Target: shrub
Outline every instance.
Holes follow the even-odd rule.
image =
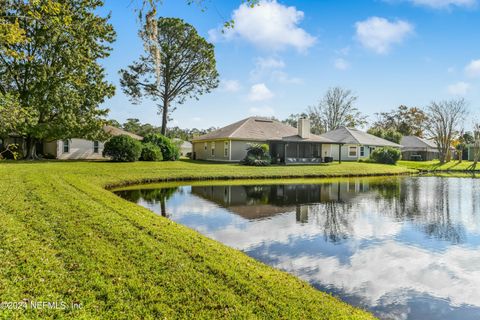
[[[152,143],[144,143],[142,146],[142,150],[140,158],[141,161],[162,161],[163,159],[162,153],[160,148],[156,145]]]
[[[143,142],[146,143],[150,143],[154,144],[160,148],[163,158],[163,160],[168,161],[174,161],[179,159],[179,147],[168,138],[160,134],[150,134],[145,136]]]
[[[255,166],[267,166],[271,164],[271,158],[269,152],[269,146],[266,144],[250,144],[247,149],[247,153],[246,157],[242,160],[242,164],[246,165]]]
[[[115,136],[106,142],[104,147],[103,154],[104,157],[111,157],[112,161],[121,162],[133,162],[139,159],[142,151],[142,144],[138,141],[131,137],[127,135],[122,135],[118,136]]]
[[[397,161],[401,159],[401,151],[398,149],[390,147],[381,147],[383,148],[378,148],[373,151],[370,156],[371,160],[377,163],[390,164],[396,164]]]
[[[5,147],[6,148],[0,149],[0,160],[8,159],[11,160],[16,160],[24,158],[24,156],[23,152],[18,144],[10,144]]]

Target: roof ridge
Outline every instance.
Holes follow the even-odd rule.
[[[239,121],[240,122],[244,122],[240,124],[241,125],[237,127],[231,134],[226,137],[231,138],[232,138],[236,132],[240,129],[248,122],[255,117],[248,117],[244,119]]]
[[[347,126],[342,126],[339,128],[342,128],[343,127],[351,136],[358,144],[361,144],[359,140],[355,136]]]

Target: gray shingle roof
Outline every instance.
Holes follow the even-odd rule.
[[[198,141],[229,139],[237,140],[258,141],[289,141],[294,142],[307,141],[327,143],[333,143],[331,140],[317,135],[311,134],[309,138],[304,139],[298,136],[298,130],[295,128],[275,120],[258,117],[250,117],[201,136],[192,139],[193,142]]]
[[[430,151],[434,151],[432,152],[438,151],[436,143],[433,141],[425,139],[415,136],[404,136],[401,141],[402,149],[403,150],[427,149]]]
[[[103,130],[108,134],[113,135],[111,136],[127,135],[137,140],[143,140],[143,137],[116,127],[108,125],[104,125]]]
[[[354,144],[372,146],[380,146],[401,147],[401,145],[392,142],[375,136],[357,129],[344,127],[339,127],[339,128],[325,133],[319,136],[327,138],[338,143],[349,144]]]

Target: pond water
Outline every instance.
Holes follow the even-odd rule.
[[[381,177],[354,179],[291,183],[284,179],[278,184],[248,184],[240,185],[236,182],[208,182],[158,188],[146,185],[134,190],[115,191],[119,196],[139,204],[222,243],[242,251],[256,259],[304,279],[320,290],[328,292],[355,306],[366,308],[382,319],[480,319],[480,180],[464,178],[417,177]]]

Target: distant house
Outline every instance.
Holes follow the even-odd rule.
[[[328,147],[324,150],[324,154],[332,157],[336,161],[340,159],[343,161],[355,161],[361,158],[368,158],[374,149],[380,147],[390,147],[399,148],[402,146],[395,143],[378,137],[354,128],[340,127],[339,128],[320,135],[321,137],[342,145],[341,148],[336,148],[332,146]]]
[[[474,161],[474,158],[475,148],[474,144],[469,144],[468,146],[467,144],[468,155],[467,159],[470,161]]]
[[[100,141],[93,141],[81,138],[72,138],[70,139],[49,141],[37,144],[36,148],[39,155],[44,155],[45,157],[66,160],[86,160],[105,159],[102,154],[104,146],[104,142]],[[112,126],[107,125],[102,128],[106,133],[112,136],[128,135],[137,140],[142,140],[143,137]],[[21,150],[25,153],[26,149],[25,143],[22,137],[10,136],[0,143],[0,145],[15,144],[19,145]]]
[[[193,147],[191,142],[182,140],[182,139],[175,138],[171,140],[178,145],[180,153],[180,156],[185,157],[193,152]]]
[[[270,148],[270,153],[274,163],[292,164],[303,163],[319,163],[325,161],[323,150],[327,148],[330,150],[330,145],[338,145],[338,143],[334,142],[327,138],[312,134],[310,131],[310,121],[306,119],[299,119],[298,129],[275,120],[258,117],[250,117],[201,136],[192,139],[193,149],[193,158],[196,159],[214,161],[237,162],[245,158],[249,144],[255,143],[268,144]]]
[[[400,143],[402,146],[401,150],[402,152],[402,159],[407,160],[413,160],[428,161],[440,158],[439,157],[439,151],[435,142],[431,140],[426,139],[415,136],[403,136]]]

